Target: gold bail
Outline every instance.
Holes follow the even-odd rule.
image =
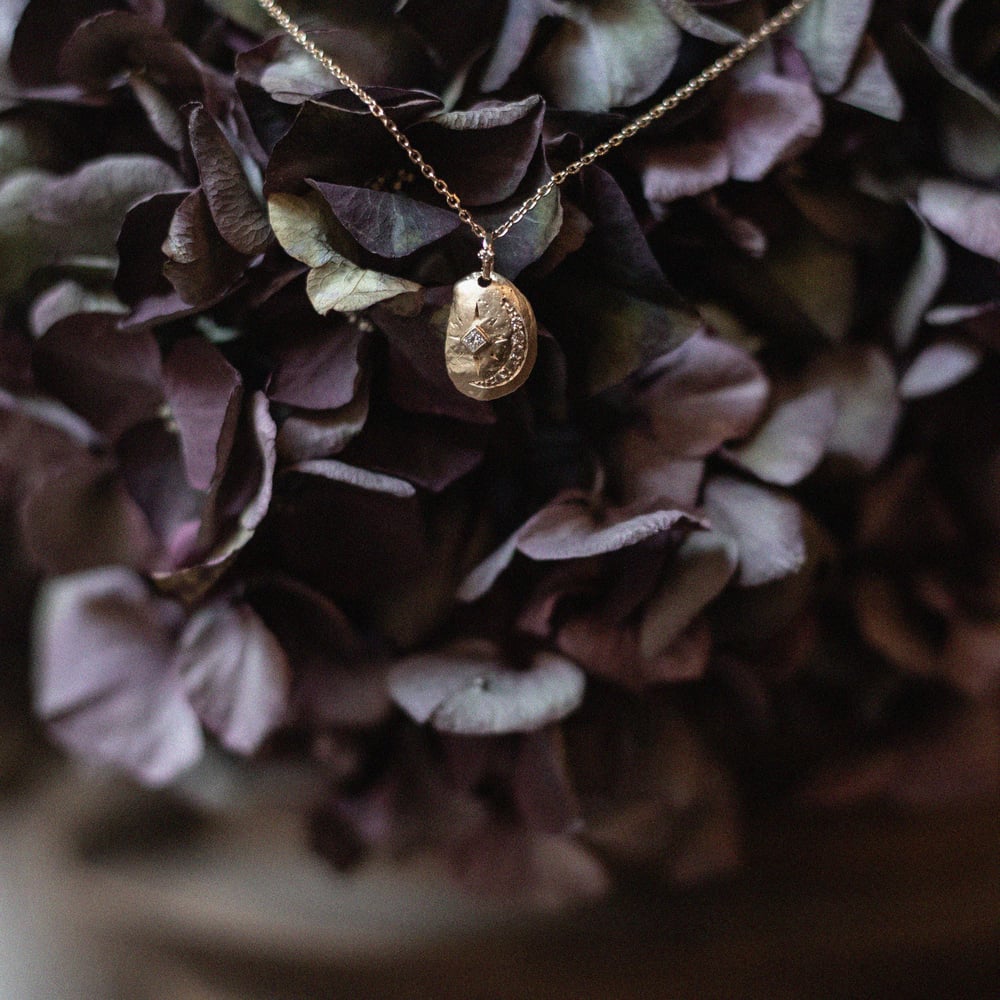
[[[494,238],[494,233],[489,233],[483,237],[482,247],[478,254],[482,264],[480,279],[484,284],[492,283],[493,278],[493,267],[495,259],[495,253],[493,248]]]

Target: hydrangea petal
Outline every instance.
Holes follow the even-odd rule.
[[[203,752],[203,737],[198,718],[187,699],[180,677],[171,667],[172,633],[178,623],[178,607],[172,603],[152,596],[139,576],[122,567],[106,567],[51,580],[42,591],[35,618],[35,707],[55,738],[74,752],[124,768],[150,784],[164,784],[197,761]]]

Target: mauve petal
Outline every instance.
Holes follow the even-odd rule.
[[[927,222],[959,244],[972,252],[996,261],[1000,261],[1000,194],[991,190],[977,188],[959,181],[942,179],[922,181],[917,190],[917,209]]]
[[[113,441],[129,428],[155,416],[163,403],[160,354],[155,339],[148,331],[123,333],[117,329],[118,316],[96,313],[83,313],[60,320],[38,341],[33,352],[33,369],[40,385],[67,404]]]
[[[206,727],[216,735],[224,746],[237,753],[252,754],[284,718],[288,701],[289,669],[285,654],[274,635],[249,606],[217,603],[196,612],[189,621],[180,638],[173,667],[179,673],[191,704]]]
[[[520,529],[517,530],[501,545],[466,576],[455,594],[460,601],[473,602],[486,594],[511,562],[517,551]]]
[[[902,399],[915,399],[941,392],[957,384],[975,372],[983,363],[983,352],[975,346],[962,341],[941,341],[929,346],[919,353],[904,373],[899,384],[899,394]]]
[[[484,92],[496,91],[503,87],[511,75],[521,63],[528,51],[534,37],[537,26],[543,18],[562,15],[564,8],[560,0],[508,0],[502,27],[489,61],[484,70],[480,84]]]
[[[922,227],[920,247],[917,258],[903,288],[892,315],[891,321],[896,347],[904,351],[909,347],[929,308],[941,289],[947,276],[948,258],[943,242],[933,229],[924,223]]]
[[[866,36],[847,84],[836,96],[839,101],[870,112],[897,123],[903,119],[905,108],[903,95],[891,74],[885,58],[871,37]]]
[[[368,415],[368,394],[366,386],[353,401],[335,410],[325,411],[313,411],[303,410],[291,413],[282,423],[278,433],[277,444],[279,458],[288,465],[300,461],[326,457],[340,452],[362,431]]]
[[[892,445],[900,414],[900,406],[893,363],[885,352],[873,345],[842,350],[826,356],[816,365],[814,377],[817,382],[832,385],[837,393],[840,411],[827,448],[830,454],[849,459],[863,470],[872,471],[883,461]]]
[[[373,472],[332,459],[315,459],[296,463],[289,467],[286,471],[318,476],[355,487],[359,489],[383,493],[397,497],[406,498],[414,496],[416,491],[413,485],[401,479],[383,474]]]
[[[59,71],[62,78],[72,80],[91,90],[99,90],[112,86],[117,78],[133,67],[153,72],[159,81],[168,82],[173,89],[192,96],[202,88],[202,77],[195,57],[163,27],[137,14],[123,11],[112,11],[103,13],[82,22],[66,42],[59,53]]]
[[[177,342],[164,362],[164,385],[172,417],[178,426],[188,480],[195,489],[207,490],[217,472],[225,463],[232,445],[242,399],[242,382],[239,374],[216,348],[200,337],[187,337]]]
[[[564,19],[540,53],[534,69],[544,91],[552,103],[561,107],[590,111],[605,111],[610,108],[636,104],[653,94],[670,73],[678,54],[682,34],[657,0],[601,0],[596,4],[565,6],[562,11]]]
[[[460,648],[455,652],[430,653],[408,658],[394,666],[387,678],[392,698],[419,723],[429,722],[437,729],[458,734],[479,735],[533,731],[562,718],[577,708],[582,700],[585,683],[582,671],[568,660],[551,653],[538,653],[527,671],[512,670],[501,663],[495,651],[485,647],[464,651]]]
[[[667,454],[678,457],[701,458],[713,452],[726,441],[747,435],[763,413],[769,393],[768,381],[761,366],[741,349],[699,332],[651,366],[646,384],[637,393],[639,405],[648,415],[660,448]]]
[[[802,151],[821,132],[823,121],[822,105],[811,88],[806,84],[786,78],[763,73],[738,83],[723,106],[724,139],[731,163],[731,176],[740,181],[760,181],[780,162],[790,159]]]
[[[705,494],[706,511],[714,529],[732,538],[739,547],[739,582],[744,586],[755,586],[794,574],[806,564],[806,553],[801,511],[795,499],[752,483],[725,476],[715,476],[707,482]]]
[[[644,657],[653,657],[668,650],[701,611],[722,592],[738,566],[739,554],[736,542],[716,531],[693,532],[677,549],[664,568],[662,581],[645,606],[639,632],[639,648]]]
[[[614,551],[697,524],[697,519],[687,511],[654,509],[635,513],[625,509],[613,509],[601,517],[595,513],[584,495],[570,494],[555,501],[532,517],[519,531],[517,548],[530,558],[537,560],[581,559]]]
[[[267,390],[271,399],[294,407],[315,410],[333,410],[348,405],[355,396],[361,372],[360,357],[366,336],[357,326],[346,322],[322,322],[320,326],[297,324],[300,328],[285,335],[276,347],[276,361]]]
[[[680,509],[694,509],[698,503],[705,465],[704,460],[676,458],[664,452],[657,439],[645,430],[632,429],[622,435],[616,442],[613,454],[618,467],[619,487],[623,499],[627,504],[658,499]]]
[[[203,733],[177,674],[171,667],[172,634],[179,623],[179,609],[174,603],[152,597],[140,577],[125,568],[109,567],[51,580],[41,591],[35,619],[35,707],[54,737],[73,752],[126,769],[148,784],[163,784],[194,764],[203,752]]]
[[[126,303],[135,307],[151,301],[151,305],[146,306],[146,315],[171,314],[190,309],[179,297],[162,272],[166,258],[161,248],[172,219],[188,192],[177,192],[154,195],[135,204],[125,216],[117,241],[119,263],[114,282],[114,292]]]
[[[513,196],[529,171],[541,141],[544,103],[537,95],[519,101],[507,102],[483,102],[464,110],[439,112],[413,127],[410,134],[413,143],[431,163],[463,163],[466,169],[448,180],[465,205],[472,207],[497,204]]]
[[[512,792],[520,814],[530,828],[554,834],[571,832],[579,822],[579,805],[567,770],[565,749],[559,728],[552,727],[526,735],[520,741],[512,779]]]
[[[735,463],[764,481],[777,485],[790,486],[799,482],[811,473],[823,458],[837,422],[840,409],[836,392],[831,386],[806,387],[798,394],[784,396],[775,403],[763,424],[748,441],[725,452]]]
[[[643,176],[643,192],[648,201],[663,204],[685,197],[690,197],[706,192],[728,180],[730,173],[730,157],[724,143],[703,141],[658,148],[651,151],[644,165]]]

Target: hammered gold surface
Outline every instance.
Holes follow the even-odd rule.
[[[537,351],[537,326],[530,303],[508,279],[496,274],[488,284],[482,285],[478,271],[455,284],[445,343],[445,358],[449,376],[460,392],[479,400],[491,400],[511,393],[523,384],[535,363]]]

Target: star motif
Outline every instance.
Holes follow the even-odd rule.
[[[461,338],[461,342],[470,353],[470,354],[475,355],[490,343],[490,339],[481,326],[477,325],[469,329],[469,331]]]

